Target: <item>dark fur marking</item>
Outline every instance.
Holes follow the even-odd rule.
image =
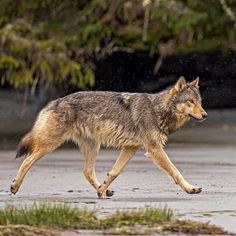
[[[119,104],[124,108],[127,110],[131,109],[130,108],[130,103],[123,98],[122,95],[118,94],[115,94],[115,98],[117,99],[118,104]]]
[[[21,144],[18,146],[17,152],[15,158],[18,158],[24,155],[28,154],[29,150],[29,147],[25,145]]]
[[[61,101],[60,97],[59,99],[58,99],[54,101],[50,110],[51,110],[56,113],[58,110],[59,105]],[[60,112],[61,112],[61,111],[60,110]]]

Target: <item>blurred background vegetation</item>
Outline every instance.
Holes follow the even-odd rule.
[[[175,54],[183,54],[196,51],[206,52],[220,50],[224,52],[236,50],[236,0],[210,0],[206,1],[186,0],[84,0],[77,1],[69,0],[0,0],[0,72],[1,86],[11,86],[16,88],[26,84],[33,94],[38,86],[45,87],[52,85],[65,89],[69,86],[74,86],[81,89],[88,89],[94,86],[95,82],[94,72],[96,67],[95,62],[117,51],[128,52],[147,52],[150,56],[159,55],[152,73],[157,73],[165,57]]]

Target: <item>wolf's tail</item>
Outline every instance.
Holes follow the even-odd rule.
[[[18,158],[24,155],[28,155],[28,154],[32,153],[33,145],[33,138],[31,134],[32,133],[29,133],[27,134],[23,137],[18,145],[17,150],[16,157],[14,158]]]

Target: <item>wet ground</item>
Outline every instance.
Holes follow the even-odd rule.
[[[198,185],[203,188],[203,192],[196,195],[190,195],[184,192],[167,177],[165,173],[155,167],[151,161],[145,157],[143,152],[138,152],[126,167],[119,177],[114,182],[110,188],[116,192],[111,199],[102,200],[98,199],[95,191],[84,178],[83,173],[83,160],[78,150],[74,149],[56,151],[40,160],[30,171],[27,175],[18,193],[14,196],[9,194],[9,186],[17,171],[22,160],[14,160],[14,151],[0,151],[0,207],[2,208],[9,204],[21,205],[30,204],[36,202],[65,202],[77,207],[83,207],[97,211],[100,216],[106,215],[119,209],[132,209],[144,207],[168,207],[174,210],[176,214],[183,218],[206,221],[222,226],[227,230],[236,232],[236,145],[204,144],[169,144],[166,149],[172,160],[190,183]],[[96,165],[96,170],[99,181],[103,181],[118,155],[118,151],[110,150],[102,150],[98,158]]]

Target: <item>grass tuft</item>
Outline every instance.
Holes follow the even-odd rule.
[[[172,219],[173,213],[170,209],[165,208],[163,209],[150,209],[131,211],[126,211],[120,212],[122,211],[117,211],[116,213],[101,220],[101,227],[105,229],[110,228],[115,228],[124,226],[145,225],[151,226],[158,223],[166,221],[170,221]]]
[[[0,225],[7,225],[9,224],[16,225],[45,226],[64,228],[93,228],[96,223],[96,217],[94,212],[83,210],[73,209],[66,205],[65,204],[61,205],[56,205],[46,204],[36,205],[36,204],[30,207],[18,208],[11,206],[7,206],[4,210],[0,210]]]

